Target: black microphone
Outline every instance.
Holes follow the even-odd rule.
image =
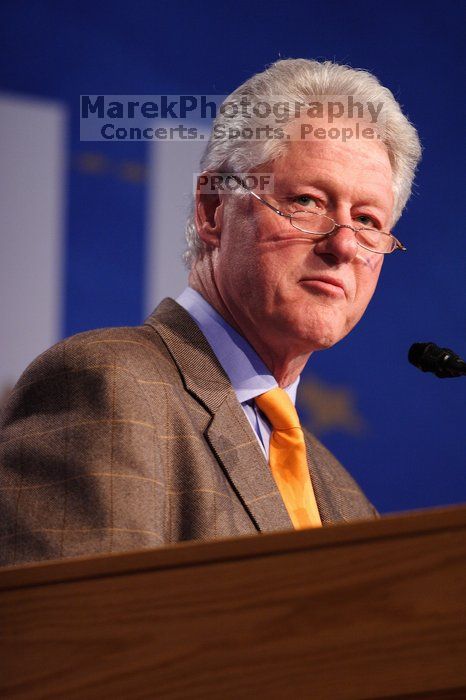
[[[424,372],[431,372],[440,378],[446,378],[462,376],[466,376],[466,362],[448,348],[441,348],[431,342],[429,343],[414,343],[410,348],[408,355],[409,362]]]

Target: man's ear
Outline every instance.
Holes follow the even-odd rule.
[[[218,192],[210,193],[205,192],[206,187],[201,185],[199,177],[196,189],[195,206],[195,222],[199,236],[206,245],[212,247],[218,247],[220,243],[220,237],[222,224],[224,203]]]

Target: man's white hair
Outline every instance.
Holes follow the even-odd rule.
[[[383,120],[382,129],[377,127],[381,141],[385,144],[392,167],[393,179],[394,207],[392,226],[398,220],[410,195],[416,168],[421,156],[421,146],[416,129],[402,112],[400,106],[389,89],[381,85],[377,78],[367,71],[353,68],[328,61],[322,62],[304,59],[288,59],[277,61],[264,71],[253,76],[234,91],[224,102],[239,104],[242,98],[248,101],[248,114],[238,108],[236,116],[231,116],[231,109],[222,114],[220,109],[213,124],[213,129],[200,163],[201,172],[245,173],[263,164],[271,162],[282,155],[287,146],[283,139],[262,138],[255,140],[213,137],[215,133],[228,133],[228,129],[237,129],[240,135],[246,129],[264,128],[267,123],[277,125],[273,113],[269,119],[254,116],[254,106],[265,100],[272,104],[278,100],[293,104],[301,102],[308,103],[312,97],[348,96],[364,104],[383,103]],[[206,248],[199,236],[194,222],[194,207],[186,226],[187,248],[183,257],[188,268],[205,253]],[[284,124],[295,120],[294,114],[287,114]]]

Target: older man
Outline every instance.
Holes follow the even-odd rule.
[[[219,114],[201,164],[205,174],[232,173],[239,187],[235,194],[221,190],[197,193],[194,213],[187,226],[189,286],[176,301],[166,298],[142,327],[91,331],[63,341],[37,359],[20,378],[5,412],[1,448],[1,510],[0,561],[4,564],[158,546],[191,539],[207,539],[291,528],[316,527],[342,521],[376,517],[376,512],[350,476],[316,438],[301,429],[294,404],[300,374],[312,352],[328,348],[345,336],[359,321],[375,290],[384,255],[403,247],[390,232],[408,198],[420,149],[417,135],[390,93],[370,74],[334,64],[300,60],[280,61],[245,83],[227,99],[232,103],[288,104],[279,132],[255,110]],[[359,115],[344,113],[334,133],[311,124],[309,114],[288,109],[290,104],[305,104],[336,95],[351,97],[354,104],[383,105],[383,123],[362,137]],[[261,171],[273,176],[273,189],[267,193],[247,188],[246,177]],[[233,127],[243,138],[224,136]]]

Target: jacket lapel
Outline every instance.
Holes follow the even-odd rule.
[[[259,531],[283,530],[291,528],[291,522],[253,430],[238,401],[228,378],[202,332],[185,309],[171,299],[164,299],[145,323],[150,325],[159,333],[178,368],[187,391],[199,401],[212,416],[205,433],[206,440],[243,506]]]
[[[232,389],[230,394],[216,412],[206,433],[206,437],[218,460],[227,474],[232,486],[260,531],[283,530],[291,528],[291,522],[263,453],[260,448],[256,437]]]
[[[331,461],[321,458],[317,442],[313,436],[305,429],[304,434],[306,443],[308,463],[317,504],[323,525],[327,525],[333,523],[346,520],[338,505],[335,495],[338,491],[338,486],[333,471]]]

